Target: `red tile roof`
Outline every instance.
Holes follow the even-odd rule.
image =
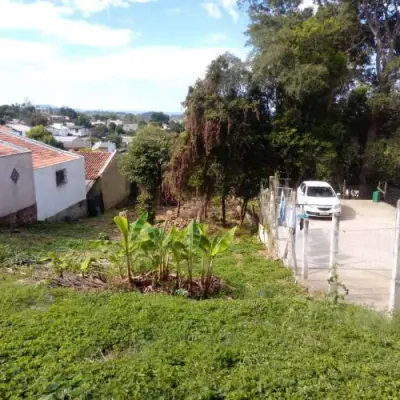
[[[3,142],[0,142],[0,157],[3,156],[7,156],[21,153],[24,152],[14,147]]]
[[[20,137],[14,134],[7,133],[2,129],[0,129],[0,140],[20,147],[32,151],[33,168],[39,168],[48,166],[76,159],[79,157],[72,153],[67,152],[55,149],[50,146],[46,145],[34,140]]]
[[[13,130],[10,128],[4,125],[0,125],[0,133],[13,133]]]
[[[110,158],[114,153],[108,153],[99,151],[93,152],[76,152],[81,155],[85,158],[85,180],[95,180],[99,175],[102,170]]]

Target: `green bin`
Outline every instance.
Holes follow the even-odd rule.
[[[372,200],[374,203],[378,203],[380,200],[380,191],[374,191],[373,193]]]

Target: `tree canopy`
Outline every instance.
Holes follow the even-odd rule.
[[[49,145],[62,149],[64,149],[64,146],[62,142],[57,141],[49,131],[42,125],[37,125],[39,126],[34,127],[27,132],[27,137],[31,138],[32,139],[37,140]]]
[[[129,145],[127,153],[122,155],[120,163],[120,169],[130,182],[136,182],[141,190],[140,201],[141,211],[148,211],[152,219],[154,216],[155,205],[161,202],[163,177],[169,162],[175,136],[153,125],[147,125],[138,131],[134,141]]]

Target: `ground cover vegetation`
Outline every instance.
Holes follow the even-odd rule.
[[[223,398],[230,399],[260,398],[395,398],[400,389],[398,380],[399,348],[399,321],[356,306],[344,304],[334,305],[323,298],[310,296],[294,283],[290,271],[265,257],[264,252],[252,235],[243,230],[239,231],[231,248],[213,261],[213,274],[223,278],[232,290],[231,294],[198,301],[179,294],[172,296],[161,293],[120,290],[72,290],[48,286],[48,280],[31,280],[35,270],[46,267],[35,263],[52,248],[61,258],[66,254],[95,256],[98,250],[90,242],[119,237],[119,230],[113,221],[114,214],[76,223],[55,223],[22,228],[17,232],[1,232],[0,329],[0,397],[5,399],[38,398],[84,399],[99,398],[152,399],[156,398],[195,399]],[[195,267],[201,272],[201,263]]]

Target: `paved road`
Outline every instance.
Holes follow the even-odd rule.
[[[354,200],[343,200],[340,226],[338,268],[339,279],[349,290],[347,301],[365,305],[380,310],[385,310],[388,306],[393,255],[394,231],[396,212],[395,208],[384,203],[372,203],[372,201]],[[327,287],[330,241],[330,234],[332,223],[330,219],[310,219],[310,226],[308,251],[309,267],[308,280],[303,283],[313,291],[326,291]],[[303,232],[298,230],[296,236],[296,250],[299,280],[302,267],[302,260]],[[281,252],[285,244],[286,229],[280,227],[280,236],[279,245]]]

